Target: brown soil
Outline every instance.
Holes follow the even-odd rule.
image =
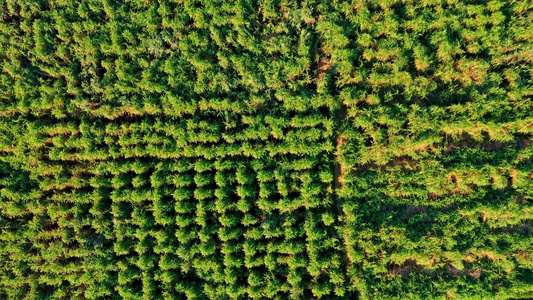
[[[397,265],[391,266],[387,268],[390,275],[400,275],[404,277],[408,276],[411,272],[419,273],[423,273],[429,276],[434,277],[438,276],[440,272],[435,271],[437,270],[423,268],[425,267],[418,264],[416,260],[412,259],[407,259],[401,266]],[[479,279],[483,273],[483,269],[475,269],[477,270],[470,269],[466,269],[460,270],[456,268],[450,264],[446,264],[446,270],[444,271],[450,274],[455,277],[457,276],[468,275],[475,279]]]
[[[316,78],[320,79],[324,77],[327,71],[329,71],[331,68],[330,60],[327,58],[322,58],[318,61],[317,68],[317,73]]]
[[[343,182],[343,178],[346,174],[346,166],[345,166],[340,162],[339,161],[339,154],[343,145],[347,142],[347,138],[343,136],[339,136],[336,141],[337,159],[336,163],[334,165],[334,175],[335,181],[334,179],[335,187],[337,188],[341,187]]]
[[[520,149],[524,149],[529,147],[531,143],[528,138],[519,138],[515,141],[511,142],[494,142],[496,141],[477,142],[465,135],[460,141],[452,142],[448,143],[443,153],[445,155],[452,154],[456,148],[460,148],[473,147],[481,148],[487,151],[497,151],[509,146],[516,145]]]

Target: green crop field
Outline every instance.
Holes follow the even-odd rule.
[[[532,299],[533,287],[533,0],[0,0],[0,299]]]

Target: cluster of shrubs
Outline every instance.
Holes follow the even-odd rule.
[[[104,0],[5,0],[0,6],[0,298],[117,298],[134,299],[215,298],[346,298],[379,299],[529,297],[533,295],[532,205],[533,191],[533,51],[533,5],[526,1],[409,1],[365,0],[337,1],[245,0],[241,1],[137,0],[122,1]]]

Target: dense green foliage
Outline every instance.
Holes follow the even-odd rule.
[[[79,0],[3,0],[0,11],[0,298],[23,299],[72,298],[76,299],[273,298],[348,298],[357,299],[508,298],[533,297],[533,145],[533,1],[386,0],[306,1],[278,0]]]

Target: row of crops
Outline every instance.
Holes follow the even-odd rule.
[[[528,1],[411,1],[363,0],[341,1],[243,0],[239,1],[139,0],[33,0],[27,1],[6,0],[0,4],[0,299],[164,299],[289,298],[412,299],[453,298],[507,299],[533,296],[533,145],[533,4]]]

